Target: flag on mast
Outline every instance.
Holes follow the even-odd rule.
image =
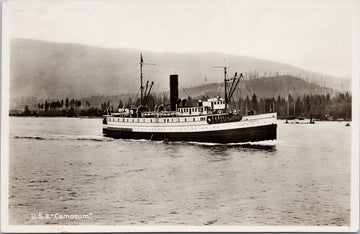
[[[143,59],[142,54],[141,52],[141,63],[143,63]]]

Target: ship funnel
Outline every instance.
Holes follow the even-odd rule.
[[[178,75],[176,74],[172,74],[174,75],[170,75],[170,103],[171,111],[175,111],[176,109],[176,103],[178,99]]]

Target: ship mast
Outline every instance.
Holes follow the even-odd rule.
[[[223,68],[224,70],[224,79],[225,95],[225,110],[227,110],[228,101],[227,90],[227,66],[215,66],[211,68]]]
[[[216,66],[211,68],[223,68],[224,70],[224,80],[225,98],[225,111],[227,110],[228,102],[229,104],[229,99],[231,99],[238,84],[240,80],[243,77],[242,72],[238,78],[237,76],[237,72],[235,72],[235,74],[233,78],[229,79],[227,79],[227,66],[223,65],[225,66]],[[232,80],[232,82],[228,95],[227,88],[227,82]]]
[[[140,76],[141,86],[140,84],[141,94],[140,105],[143,105],[143,88],[144,90],[143,83],[143,72],[142,74],[143,60],[142,54],[141,52],[140,59]]]
[[[142,54],[140,54],[140,86],[141,92],[140,105],[142,105],[143,101],[143,94],[144,86],[142,84],[143,77],[142,74],[142,68],[144,61],[142,57]]]
[[[145,105],[146,103],[144,101],[144,94],[143,77],[143,73],[142,71],[143,65],[155,65],[157,64],[146,63],[145,64],[142,56],[142,52],[140,55],[140,79],[141,85],[140,83],[141,94],[140,105]],[[152,85],[153,85],[153,81],[150,88],[150,89],[148,93],[149,95]]]

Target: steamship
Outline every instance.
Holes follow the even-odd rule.
[[[250,112],[243,117],[239,112],[233,111],[228,108],[228,103],[232,96],[240,80],[243,76],[236,73],[231,79],[227,78],[227,66],[220,67],[224,69],[224,79],[225,93],[224,98],[217,97],[202,101],[200,99],[196,106],[186,106],[186,100],[178,99],[178,75],[170,75],[170,109],[166,109],[165,105],[158,105],[152,110],[146,105],[153,83],[147,82],[145,88],[143,85],[143,65],[151,65],[144,62],[141,54],[140,56],[140,84],[141,96],[140,101],[141,105],[135,108],[120,108],[116,111],[103,116],[103,134],[108,137],[128,139],[142,139],[172,141],[206,142],[213,143],[227,143],[250,142],[269,140],[274,140],[277,136],[277,126],[276,121],[277,117],[277,113],[258,114],[256,115]]]

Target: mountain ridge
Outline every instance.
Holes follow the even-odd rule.
[[[142,51],[138,49],[120,48],[107,48],[71,43],[61,43],[19,38],[11,40],[10,49],[10,102],[15,104],[17,99],[34,97],[52,99],[70,96],[77,98],[82,98],[87,96],[106,95],[115,95],[134,92],[136,93],[139,86],[139,56]],[[229,78],[235,71],[254,76],[295,75],[302,77],[309,82],[321,83],[334,89],[343,90],[349,90],[351,81],[344,79],[312,73],[300,68],[283,63],[260,59],[249,56],[239,56],[226,53],[211,52],[205,53],[181,53],[144,51],[143,55],[145,62],[156,63],[157,65],[144,67],[144,80],[155,80],[154,92],[168,91],[169,74],[179,74],[179,84],[183,89],[203,85],[205,78],[210,83],[221,82],[223,78],[223,70],[210,68],[224,63],[224,56],[229,67]]]

